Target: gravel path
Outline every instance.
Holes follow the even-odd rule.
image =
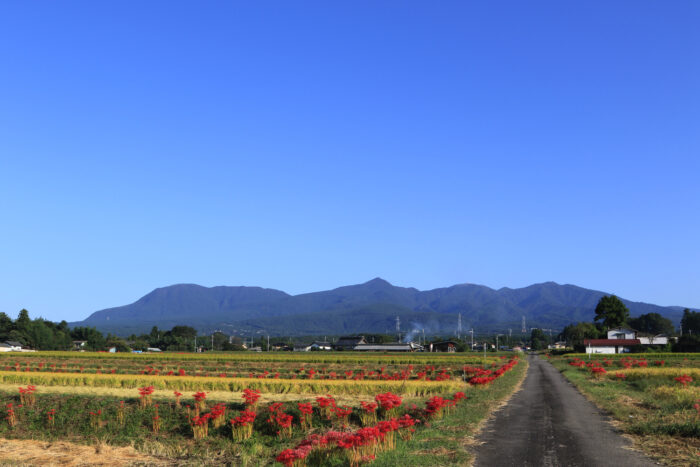
[[[643,467],[657,465],[642,454],[629,449],[630,444],[608,421],[608,417],[580,394],[553,366],[536,356],[529,356],[529,370],[521,389],[486,425],[478,441],[479,445],[474,450],[476,467],[507,466],[588,466]]]

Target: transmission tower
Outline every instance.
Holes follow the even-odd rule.
[[[461,339],[462,326],[462,322],[461,313],[460,314],[459,312],[458,317],[457,336],[458,340]]]
[[[396,317],[396,330],[398,342],[401,342],[400,323],[400,319],[398,315]]]
[[[522,319],[521,332],[523,333],[527,333],[526,320],[525,316],[523,314]]]

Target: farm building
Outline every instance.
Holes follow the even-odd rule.
[[[456,352],[457,347],[457,343],[454,341],[442,341],[438,342],[432,343],[428,346],[431,352],[447,352],[451,353]]]
[[[368,344],[363,336],[346,336],[344,337],[340,337],[333,345],[334,350],[353,350],[355,346],[364,344]]]
[[[423,351],[423,347],[415,343],[411,342],[409,343],[398,343],[376,344],[358,344],[351,350],[358,351],[383,352],[408,352]]]
[[[0,351],[4,352],[13,351],[22,351],[22,344],[18,342],[14,341],[6,341],[2,343],[0,343]]]
[[[328,342],[322,341],[315,341],[310,344],[304,344],[298,345],[294,347],[294,351],[328,351],[332,350],[332,344]]]

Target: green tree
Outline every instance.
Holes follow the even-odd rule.
[[[566,341],[568,345],[570,345],[578,351],[583,351],[583,343],[585,339],[595,339],[600,337],[600,332],[596,326],[592,323],[584,322],[573,324],[566,326],[560,335],[561,339]]]
[[[638,317],[629,319],[628,323],[631,327],[642,333],[657,335],[655,334],[664,334],[671,335],[675,330],[673,324],[670,320],[657,313],[649,313],[641,315]]]
[[[11,318],[7,314],[0,312],[0,340],[8,340],[10,332],[13,330],[14,324]]]
[[[629,310],[619,298],[614,295],[602,297],[598,303],[595,310],[595,322],[601,321],[604,328],[609,329],[617,327],[626,324],[629,318]]]
[[[532,330],[530,338],[531,346],[532,350],[539,350],[546,349],[548,342],[548,338],[542,330],[536,328]]]
[[[682,330],[684,335],[688,334],[693,335],[700,335],[700,312],[690,310],[686,308],[683,313],[681,321]]]
[[[131,350],[125,341],[122,338],[109,334],[106,340],[106,347],[109,348],[115,347],[117,352],[130,352]]]

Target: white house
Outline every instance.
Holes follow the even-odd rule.
[[[14,341],[6,341],[2,343],[0,343],[0,351],[22,351],[22,344],[18,342]]]
[[[618,327],[613,329],[608,330],[607,335],[607,339],[636,339],[636,331],[631,329]]]
[[[332,350],[332,344],[328,342],[316,341],[311,344],[310,349],[312,349],[328,351]]]
[[[638,337],[642,345],[665,345],[669,343],[669,338],[662,334],[657,336],[645,337]]]
[[[637,345],[641,345],[639,339],[625,339],[620,338],[616,339],[584,339],[584,345],[588,354],[609,354],[626,353],[630,351],[630,347]]]

